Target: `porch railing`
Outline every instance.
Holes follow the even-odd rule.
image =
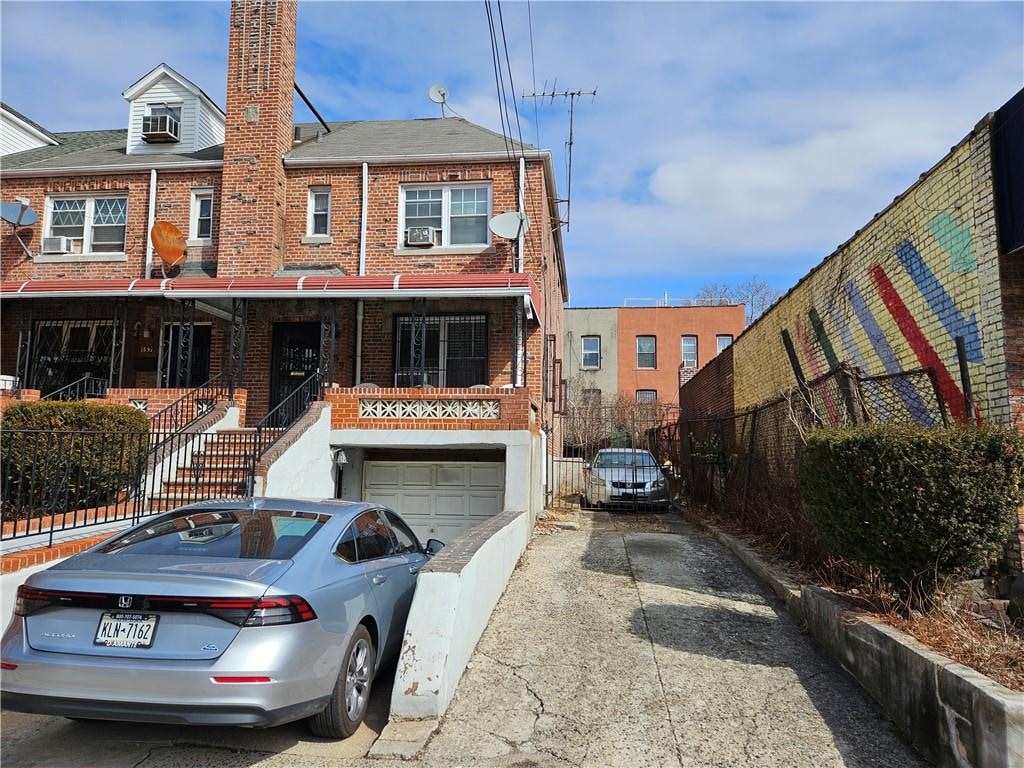
[[[223,384],[224,375],[220,373],[212,377],[203,384],[190,390],[150,418],[151,431],[159,433],[175,432],[184,428],[212,409],[218,401],[227,397],[227,389]]]
[[[71,401],[92,398],[101,398],[105,396],[108,386],[108,380],[87,374],[82,377],[44,396],[41,400],[56,401]]]
[[[323,397],[322,372],[317,371],[305,380],[257,423],[255,430],[255,440],[253,454],[253,467],[267,451],[309,408],[312,403]]]

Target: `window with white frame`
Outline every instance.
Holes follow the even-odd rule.
[[[74,254],[97,253],[124,253],[127,203],[127,196],[106,197],[63,197],[49,199],[47,205],[48,216],[47,237],[66,237],[69,241],[68,252]]]
[[[212,189],[193,189],[192,196],[189,238],[193,240],[210,240],[212,236],[212,209],[213,193]]]
[[[653,403],[657,401],[657,390],[650,390],[644,389],[642,390],[636,390],[636,402],[641,403]]]
[[[161,102],[147,105],[149,115],[153,117],[168,116],[180,123],[181,119],[182,108],[180,104],[170,104]]]
[[[491,188],[489,184],[461,185],[437,185],[426,187],[415,186],[402,188],[401,215],[401,242],[405,245],[405,230],[411,227],[431,227],[441,234],[438,243],[442,246],[477,245],[487,245],[490,241],[487,225],[491,210]]]
[[[733,335],[716,335],[717,352],[719,354],[727,348],[733,343]]]
[[[581,368],[587,370],[593,370],[601,368],[601,337],[596,335],[581,336],[582,350]]]
[[[636,367],[639,369],[655,369],[657,366],[656,343],[656,337],[648,335],[636,336]]]
[[[681,364],[685,367],[696,367],[698,363],[698,338],[694,335],[685,335],[681,337]]]
[[[331,192],[330,186],[309,187],[307,217],[307,236],[328,236],[330,232],[330,214]]]

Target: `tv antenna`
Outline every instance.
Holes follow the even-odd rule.
[[[442,118],[445,118],[445,105],[447,102],[449,94],[448,89],[444,86],[440,84],[433,84],[428,91],[428,98],[434,103],[440,105]]]
[[[547,90],[547,82],[544,83],[544,91],[529,94],[523,93],[522,99],[534,99],[536,103],[548,98],[551,105],[557,97],[568,103],[569,125],[568,136],[566,143],[567,183],[566,198],[558,201],[566,203],[566,213],[564,221],[558,222],[564,225],[569,232],[571,207],[572,169],[572,156],[574,141],[574,113],[576,101],[584,97],[590,97],[592,103],[597,94],[597,87],[590,91],[576,90],[557,90],[557,77],[550,91]]]
[[[5,202],[0,203],[0,219],[12,225],[12,233],[28,257],[32,258],[33,254],[22,240],[18,232],[19,228],[30,227],[38,221],[38,214],[25,202],[20,201]]]

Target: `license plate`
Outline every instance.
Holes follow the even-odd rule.
[[[106,612],[102,614],[93,644],[111,647],[136,648],[149,648],[152,644],[159,616],[152,614],[117,612]]]

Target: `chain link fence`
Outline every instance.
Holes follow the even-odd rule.
[[[732,518],[744,530],[770,538],[807,563],[823,555],[812,526],[803,513],[798,476],[805,434],[815,429],[871,422],[916,423],[931,427],[945,425],[949,419],[932,370],[920,369],[891,375],[863,376],[855,369],[842,364],[826,374],[758,406],[734,414],[700,417],[682,417],[678,423],[658,427],[648,436],[651,449],[660,462],[673,467],[674,492],[710,506],[725,518]]]

